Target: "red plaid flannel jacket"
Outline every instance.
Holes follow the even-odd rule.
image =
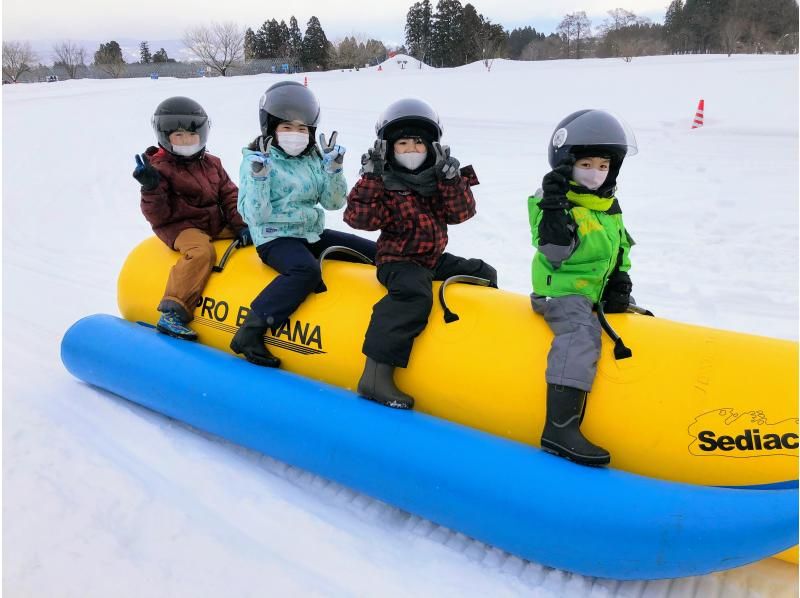
[[[480,184],[471,165],[461,169],[461,175],[451,183],[439,182],[437,193],[430,197],[423,197],[411,191],[394,191],[385,189],[382,178],[364,176],[356,184],[349,194],[343,220],[353,228],[364,230],[381,230],[377,245],[376,264],[399,261],[413,261],[427,268],[433,269],[444,251],[448,241],[447,225],[461,223],[475,215],[476,208],[471,186]]]

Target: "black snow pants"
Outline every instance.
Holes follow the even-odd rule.
[[[444,253],[432,270],[411,261],[389,262],[377,267],[377,279],[387,288],[388,293],[374,305],[371,320],[366,333],[362,351],[367,356],[380,363],[401,367],[407,367],[414,340],[425,328],[433,303],[432,280],[443,280],[456,275],[466,275],[489,279],[494,287],[497,282],[497,274],[494,268],[480,259],[468,259]]]

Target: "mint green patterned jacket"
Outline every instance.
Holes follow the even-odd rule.
[[[268,178],[261,180],[254,178],[247,156],[256,153],[247,148],[242,149],[243,158],[240,168],[240,180],[238,196],[238,210],[249,227],[255,245],[257,246],[280,237],[290,237],[303,238],[312,243],[318,241],[325,222],[323,209],[337,210],[343,207],[346,201],[347,185],[342,173],[331,175],[325,171],[318,153],[314,151],[295,157],[289,156],[279,148],[272,147],[270,151],[271,169]]]

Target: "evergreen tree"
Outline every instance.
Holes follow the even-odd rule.
[[[406,43],[408,47],[408,53],[415,58],[423,62],[428,61],[431,44],[432,28],[432,8],[429,0],[422,0],[421,2],[417,2],[410,7],[407,16],[405,29]]]
[[[265,21],[258,30],[255,35],[255,44],[254,49],[255,57],[259,59],[264,59],[268,57],[267,41],[269,37],[269,22]]]
[[[289,41],[288,56],[292,63],[296,65],[302,61],[302,35],[296,18],[293,15],[290,19],[288,31]]]
[[[166,50],[162,47],[158,51],[154,53],[152,59],[153,63],[162,63],[171,62],[172,60],[168,58]]]
[[[523,49],[535,40],[544,40],[546,36],[542,33],[537,33],[536,29],[529,26],[522,28],[516,28],[509,33],[508,38],[508,51],[510,59],[519,59],[522,53]]]
[[[290,35],[289,28],[283,19],[278,26],[277,32],[278,40],[278,52],[277,56],[283,59],[290,55]]]
[[[478,14],[475,8],[472,4],[468,3],[463,7],[463,11],[461,17],[461,35],[457,45],[462,65],[474,62],[482,58],[483,53],[484,27],[484,21],[483,16]]]
[[[99,49],[95,52],[94,59],[95,66],[115,78],[119,77],[125,69],[125,62],[123,58],[121,48],[116,41],[111,41],[105,44],[100,44]]]
[[[431,61],[436,66],[442,66],[449,67],[461,64],[461,50],[463,35],[463,8],[459,0],[439,0],[432,21]]]
[[[140,62],[143,64],[149,64],[152,60],[152,56],[150,51],[149,46],[147,41],[142,41],[140,44]]]
[[[329,67],[330,59],[329,53],[331,45],[326,36],[318,18],[313,15],[308,21],[302,45],[303,64],[308,68],[312,68],[318,70],[325,70]]]
[[[669,49],[671,53],[682,53],[686,51],[686,43],[683,19],[683,4],[682,0],[672,0],[667,9],[664,21],[664,34]]]
[[[252,60],[256,58],[256,36],[251,28],[247,28],[245,32],[244,43],[243,52],[244,50],[244,60],[247,61]]]

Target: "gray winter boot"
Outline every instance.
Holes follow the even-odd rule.
[[[269,352],[266,348],[264,338],[268,326],[267,322],[251,310],[231,341],[230,348],[237,354],[243,354],[246,360],[257,365],[268,367],[280,367],[280,360]]]
[[[357,391],[361,396],[389,407],[400,409],[413,409],[414,399],[397,388],[393,379],[394,367],[390,365],[379,363],[367,356],[365,368],[357,387]]]
[[[607,465],[610,461],[610,455],[608,451],[592,443],[581,434],[580,427],[585,409],[586,393],[580,389],[552,384],[548,384],[547,391],[547,412],[545,424],[541,439],[541,446],[544,450],[584,465],[598,466]]]

